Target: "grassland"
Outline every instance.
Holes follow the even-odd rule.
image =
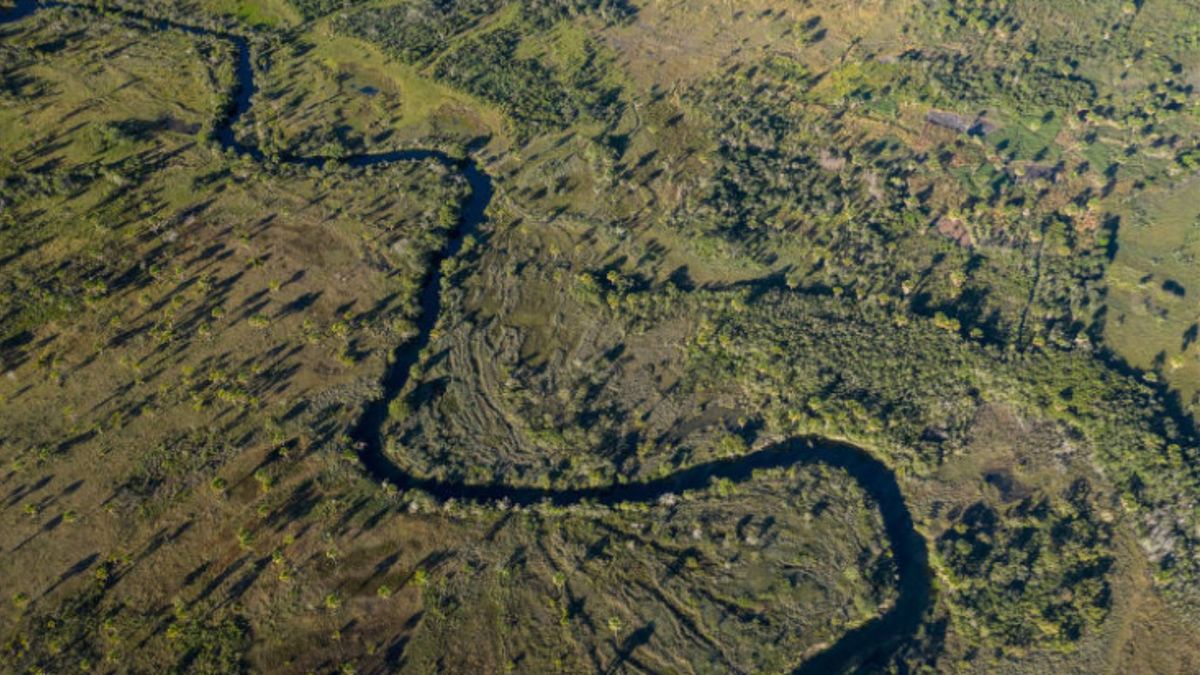
[[[299,11],[285,0],[214,0],[207,3],[205,8],[215,13],[233,16],[239,21],[254,27],[284,28],[293,26],[301,22],[303,18]]]
[[[1111,298],[1108,335],[1113,345],[1135,365],[1162,377],[1177,389],[1189,411],[1194,410],[1199,374],[1194,346],[1197,315],[1189,299],[1198,280],[1195,275],[1196,233],[1200,217],[1200,193],[1194,180],[1184,180],[1157,193],[1153,199],[1131,204],[1120,236],[1120,248],[1108,275]]]

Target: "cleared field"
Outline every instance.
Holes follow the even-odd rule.
[[[1200,324],[1200,312],[1195,297],[1200,291],[1200,268],[1196,265],[1200,252],[1200,180],[1190,178],[1158,191],[1144,200],[1132,205],[1121,226],[1118,252],[1107,276],[1110,292],[1106,334],[1115,349],[1137,367],[1157,373],[1178,390],[1188,410],[1194,413],[1199,401],[1195,397],[1200,388],[1200,356],[1196,345]]]

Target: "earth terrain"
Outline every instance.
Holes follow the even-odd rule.
[[[0,587],[0,667],[6,672],[1195,672],[1199,576],[1196,275],[1190,231],[1198,226],[1200,11],[1194,1],[1059,3],[1005,0],[779,2],[688,0],[130,0],[0,3]]]

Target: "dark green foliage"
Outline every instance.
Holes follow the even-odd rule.
[[[47,672],[75,672],[101,663],[103,657],[101,628],[112,612],[102,610],[101,603],[104,596],[103,584],[95,583],[68,599],[56,611],[29,617],[23,631],[14,633],[0,649],[0,660],[15,672],[32,672],[35,668]]]
[[[38,58],[38,49],[14,45],[4,44],[0,46],[0,102],[16,102],[43,94],[45,83],[27,70],[27,66]]]
[[[533,24],[545,27],[563,20],[568,20],[582,16],[596,16],[606,21],[617,22],[628,20],[635,14],[636,10],[627,0],[522,0],[522,12]]]
[[[897,144],[884,140],[853,148],[835,148],[828,145],[841,128],[823,116],[813,117],[794,104],[798,86],[806,86],[806,76],[781,59],[774,59],[761,75],[748,70],[695,91],[691,103],[705,111],[720,132],[717,154],[720,161],[707,189],[682,206],[676,217],[681,227],[717,234],[731,244],[756,257],[763,257],[769,241],[784,233],[804,233],[807,239],[830,237],[866,238],[861,245],[881,249],[897,230],[911,227],[894,218],[907,196],[904,185],[913,168],[913,156]],[[879,199],[871,198],[866,180],[868,173],[876,183]],[[849,212],[857,223],[851,228],[842,227]],[[847,167],[844,171],[825,167]]]
[[[96,553],[77,562],[60,580],[59,584],[78,577],[82,586],[49,611],[32,613],[21,618],[17,628],[0,648],[0,661],[10,672],[90,672],[101,667],[104,662],[139,623],[136,611],[107,599],[108,593],[128,570],[128,557],[112,557],[101,559]]]
[[[449,39],[476,23],[480,18],[493,12],[501,6],[501,0],[468,0],[461,2],[442,0],[425,0],[420,2],[406,3],[382,7],[369,7],[338,20],[337,29],[376,44],[406,63],[413,63],[424,60],[446,48]]]
[[[937,541],[937,549],[952,578],[951,594],[960,611],[955,615],[961,629],[978,644],[997,643],[1005,650],[1046,647],[1064,651],[1072,650],[1085,633],[1103,622],[1111,607],[1111,590],[1106,576],[1114,564],[1111,527],[1094,519],[1088,499],[1089,486],[1081,479],[1074,484],[1065,499],[1051,499],[1044,496],[1027,497],[996,510],[981,502],[964,509],[954,526]]]
[[[922,55],[910,54],[937,84],[938,100],[960,106],[980,106],[999,102],[1009,109],[1024,112],[1035,112],[1053,107],[1068,110],[1089,107],[1096,102],[1097,90],[1094,84],[1087,80],[1070,74],[1065,75],[1053,66],[1038,62],[1003,65],[982,64],[977,60],[965,55],[942,54],[929,58]]]
[[[1193,148],[1182,151],[1177,155],[1176,160],[1184,169],[1193,170],[1200,168],[1200,148]]]
[[[177,661],[169,672],[182,674],[186,673],[200,675],[220,675],[247,671],[243,656],[251,643],[250,631],[245,619],[235,614],[216,612],[209,614],[177,608],[174,622],[167,628],[167,636],[173,643]]]
[[[450,39],[474,26],[483,18],[511,4],[511,0],[418,0],[382,7],[367,7],[338,20],[338,29],[378,44],[405,62],[412,63],[424,60],[447,47]],[[522,0],[520,9],[522,21],[535,30],[547,29],[562,21],[582,16],[594,15],[610,21],[624,20],[632,16],[635,10],[624,0]],[[322,0],[330,4],[338,0]]]
[[[22,628],[0,647],[0,660],[14,672],[94,672],[102,669],[106,662],[119,663],[130,669],[137,656],[127,653],[144,627],[160,625],[158,621],[128,606],[106,602],[106,591],[115,581],[120,568],[115,561],[105,561],[94,567],[81,569],[79,573],[92,576],[83,590],[69,597],[54,611],[28,616]],[[187,609],[177,602],[174,615],[164,631],[144,636],[143,645],[149,640],[162,640],[171,646],[175,663],[164,671],[175,674],[218,675],[246,672],[245,654],[250,646],[250,629],[244,617],[226,610],[208,610],[204,605]]]
[[[897,461],[930,467],[939,463],[941,455],[964,441],[982,394],[972,364],[976,360],[962,339],[930,322],[917,320],[898,326],[888,310],[877,306],[858,311],[848,302],[781,291],[769,294],[749,309],[719,309],[708,314],[691,345],[691,372],[701,383],[732,374],[756,392],[754,407],[783,431],[825,430],[841,434],[882,435],[913,454]]]
[[[482,19],[505,6],[498,0],[472,0],[463,3],[429,2],[363,9],[337,22],[338,29],[374,43],[406,63],[434,61],[434,76],[495,105],[514,122],[514,134],[523,140],[537,134],[564,129],[583,115],[599,120],[614,121],[620,110],[620,90],[604,82],[606,65],[592,39],[584,42],[582,59],[561,69],[538,57],[521,57],[516,54],[521,42],[578,13],[592,11],[613,13],[609,3],[541,3],[524,7],[519,20],[499,28],[470,32]]]
[[[1008,0],[946,0],[939,2],[931,3],[939,19],[950,26],[967,27],[981,33],[988,30],[998,30],[1014,31],[1020,28],[1020,22],[1010,13]]]
[[[574,120],[580,113],[575,97],[557,80],[554,71],[538,60],[516,57],[516,49],[521,37],[517,30],[505,27],[471,39],[439,61],[435,71],[437,77],[493,103],[531,133],[560,129]]]

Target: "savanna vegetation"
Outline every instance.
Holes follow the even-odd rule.
[[[110,0],[49,5],[7,21],[24,3],[0,3],[0,573],[0,670],[7,672],[807,672],[829,663],[869,672],[1194,672],[1200,602],[1200,454],[1195,252],[1200,131],[1194,76],[1200,45],[1191,2],[912,1],[815,3],[605,0]],[[766,462],[787,441],[802,449],[856,446],[882,466]],[[411,480],[385,478],[382,462]]]

